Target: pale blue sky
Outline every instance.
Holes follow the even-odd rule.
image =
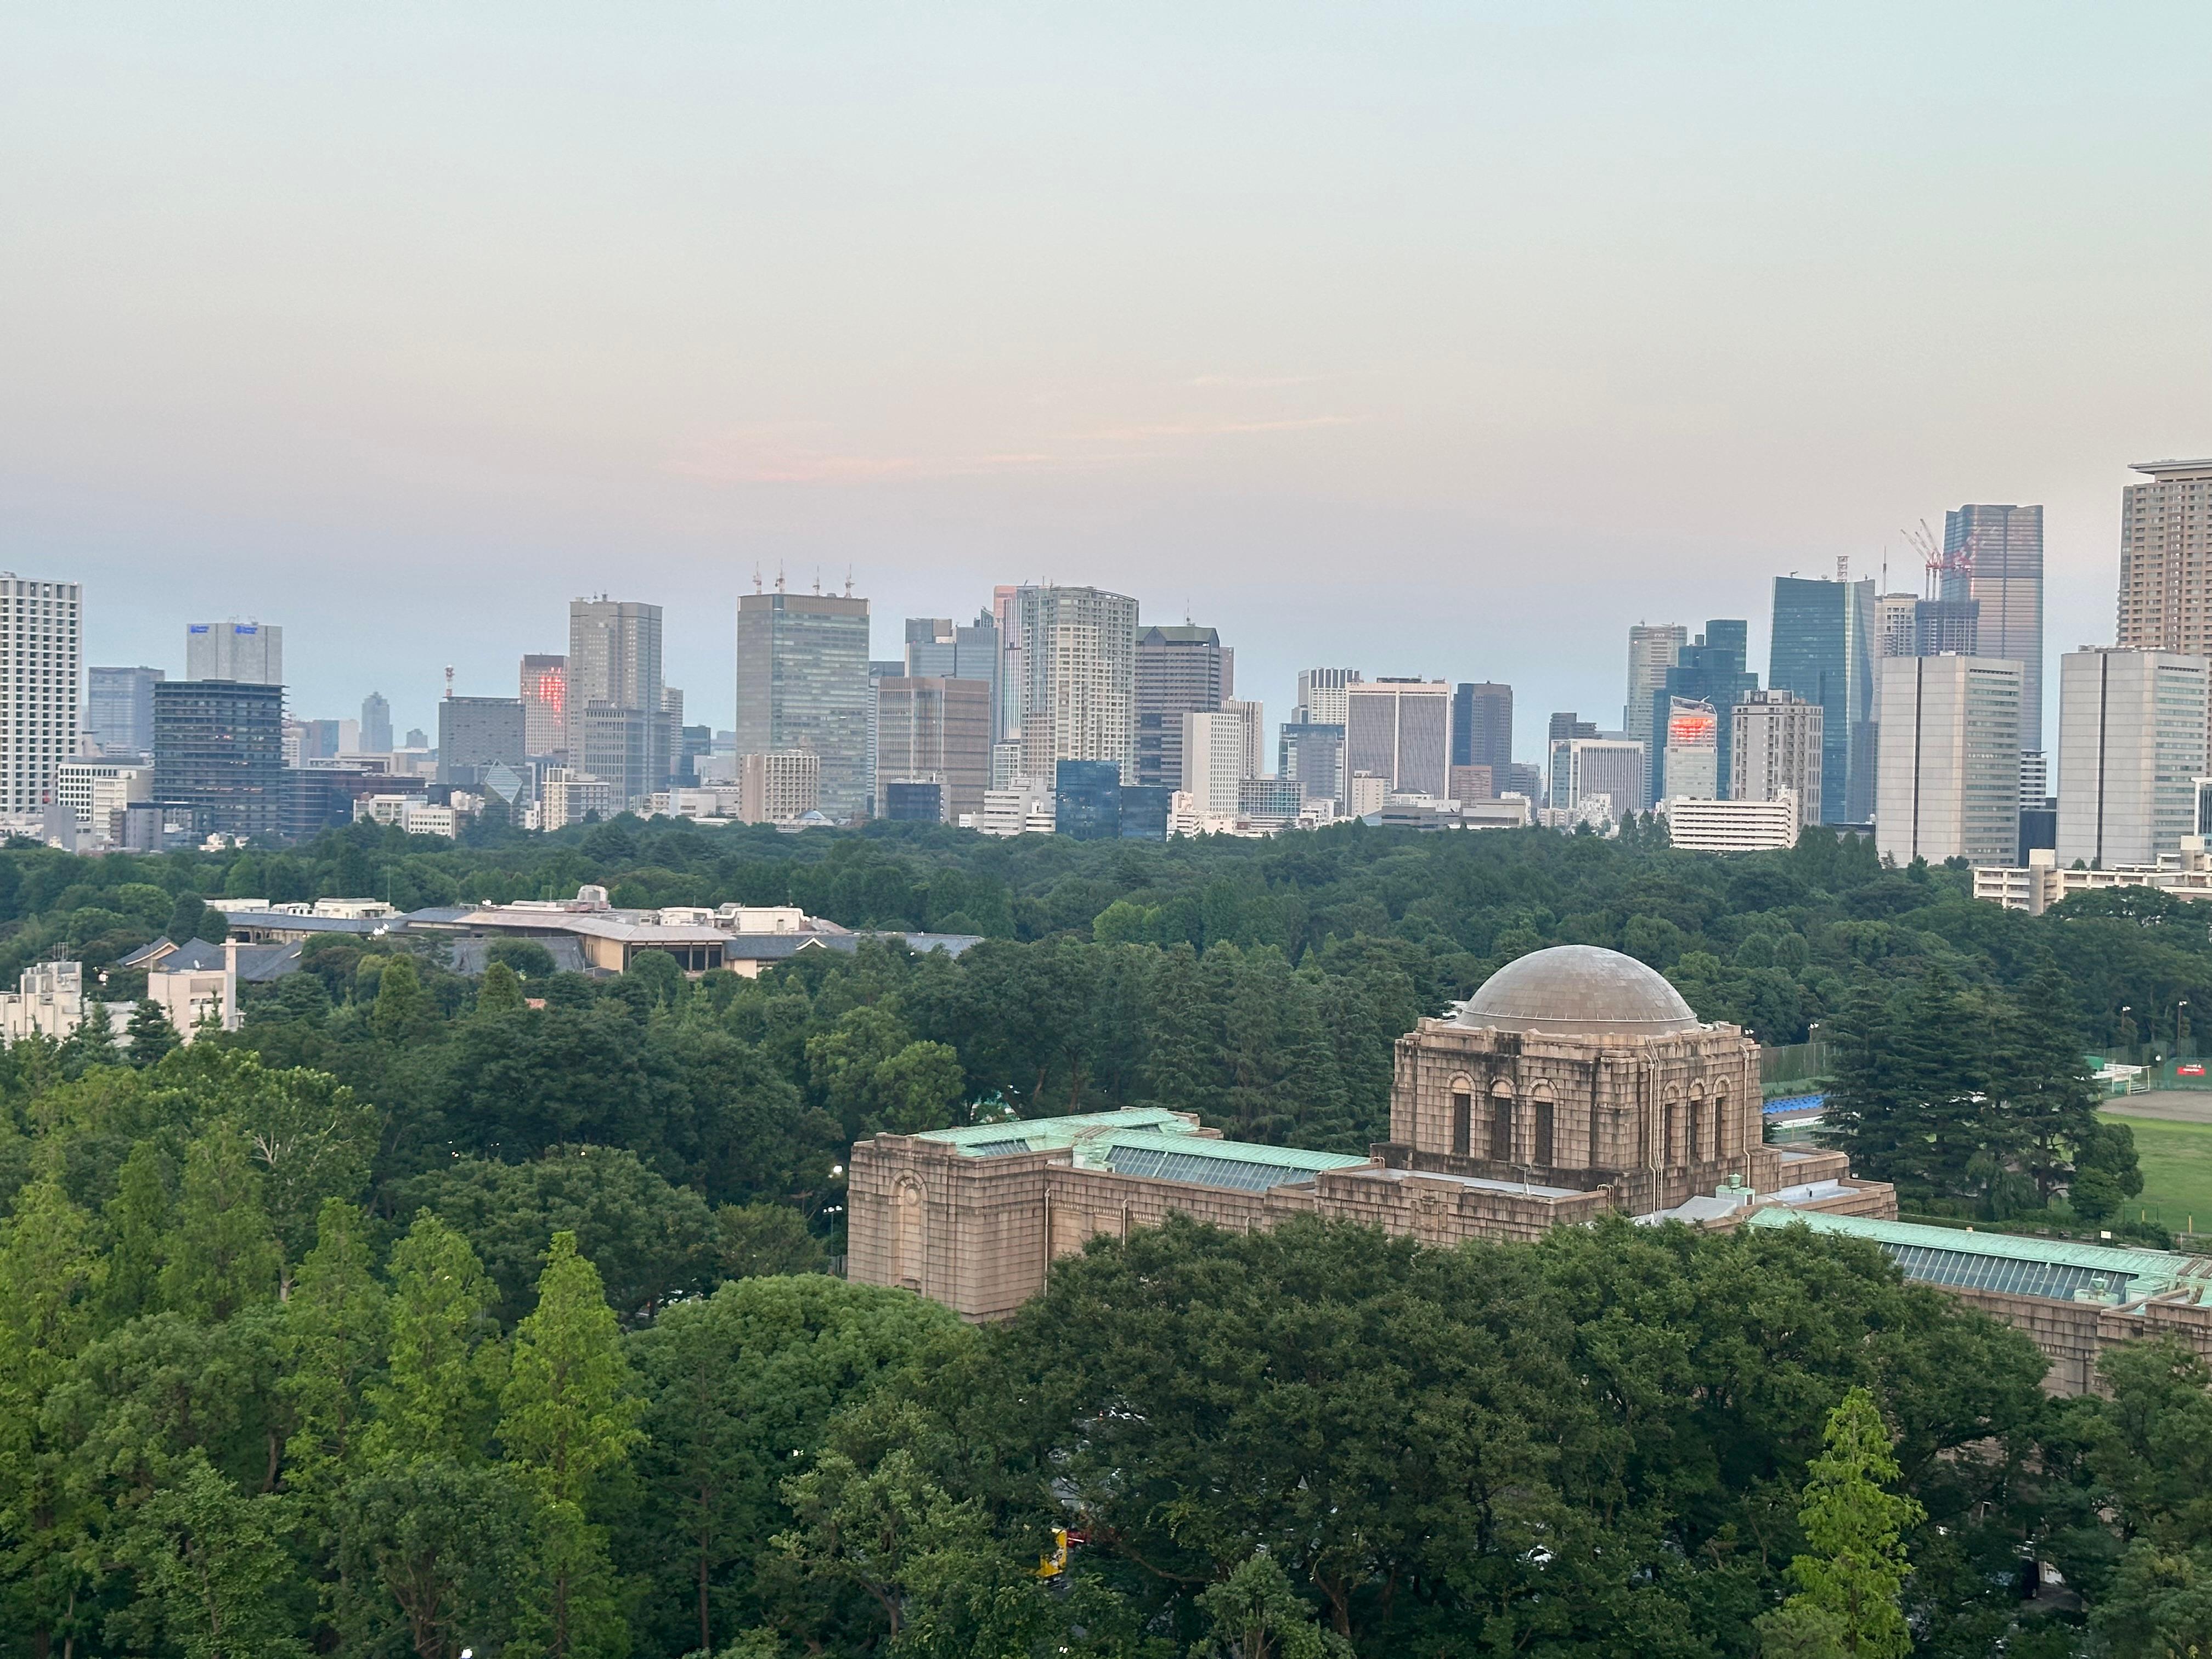
[[[1516,683],[1526,754],[1553,707],[1619,720],[1627,623],[1748,615],[1761,672],[1769,578],[1905,561],[1900,529],[1967,499],[2048,505],[2051,650],[2110,639],[2118,493],[2131,459],[2212,453],[2211,13],[2201,5],[1423,6],[256,5],[13,4],[0,27],[0,563],[87,582],[91,659],[180,665],[187,617],[249,613],[283,625],[298,712],[347,715],[376,686],[402,725],[428,722],[444,663],[469,692],[510,694],[520,652],[564,648],[566,599],[599,588],[667,606],[669,672],[697,720],[729,720],[732,604],[756,568],[860,583],[885,655],[907,614],[973,614],[997,580],[1090,581],[1138,593],[1150,618],[1211,622],[1238,648],[1240,690],[1280,719],[1302,663]]]

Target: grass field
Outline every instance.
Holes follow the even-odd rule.
[[[2172,1232],[2190,1229],[2192,1216],[2197,1227],[2212,1232],[2212,1124],[2154,1121],[2140,1117],[2114,1118],[2126,1122],[2133,1133],[2146,1183],[2141,1198],[2127,1200],[2123,1213],[2131,1218],[2141,1212]]]

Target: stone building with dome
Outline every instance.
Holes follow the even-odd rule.
[[[1442,1245],[1477,1238],[1525,1240],[1609,1212],[1727,1227],[1771,1206],[1854,1217],[1894,1218],[1893,1189],[1851,1178],[1843,1154],[1765,1146],[1758,1045],[1735,1025],[1702,1022],[1661,975],[1635,959],[1598,947],[1563,945],[1511,962],[1444,1017],[1424,1019],[1397,1043],[1389,1138],[1363,1158],[1228,1141],[1188,1115],[1152,1108],[998,1122],[915,1135],[881,1135],[856,1145],[850,1162],[848,1274],[857,1281],[912,1288],[975,1320],[1004,1317],[1042,1289],[1050,1261],[1102,1232],[1118,1237],[1176,1213],[1245,1230],[1302,1213],[1357,1220]]]

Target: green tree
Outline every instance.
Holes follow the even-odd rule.
[[[391,1255],[387,1363],[384,1377],[367,1390],[375,1415],[365,1435],[365,1451],[372,1463],[428,1458],[464,1465],[482,1459],[503,1358],[490,1314],[497,1295],[465,1238],[430,1213],[419,1216]]]
[[[517,976],[529,980],[541,980],[551,977],[556,970],[553,957],[544,945],[530,939],[500,939],[490,942],[486,950],[487,961],[505,966]]]
[[[741,1206],[724,1205],[716,1213],[719,1235],[719,1266],[723,1275],[730,1279],[827,1272],[829,1254],[798,1211],[787,1205],[764,1202]]]
[[[592,1263],[578,1254],[574,1232],[556,1232],[538,1289],[538,1307],[517,1328],[510,1377],[501,1393],[499,1435],[514,1473],[537,1501],[543,1583],[526,1613],[526,1628],[550,1659],[626,1652],[628,1644],[602,1529],[595,1524],[591,1509],[598,1484],[624,1461],[641,1437],[635,1424],[641,1408],[620,1349],[617,1323]]]
[[[174,1223],[163,1239],[160,1290],[162,1304],[198,1321],[220,1322],[276,1292],[282,1254],[264,1205],[262,1182],[246,1136],[234,1124],[219,1119],[191,1140],[186,1150]]]
[[[378,979],[371,1024],[378,1038],[390,1044],[422,1041],[439,1030],[440,1021],[412,957],[398,953],[386,958]]]
[[[286,1373],[277,1385],[290,1405],[295,1419],[288,1447],[289,1486],[313,1508],[325,1508],[361,1464],[365,1385],[382,1358],[388,1328],[385,1292],[374,1277],[364,1214],[342,1198],[325,1199],[319,1216],[317,1243],[304,1259],[283,1311]]]
[[[465,1647],[496,1654],[511,1641],[522,1590],[533,1577],[530,1500],[504,1465],[466,1467],[434,1458],[380,1463],[348,1485],[335,1508],[337,1531],[336,1622],[349,1652],[386,1653],[404,1647],[417,1659],[457,1659]]]
[[[2144,1182],[2130,1126],[2118,1122],[2094,1122],[2076,1144],[2074,1157],[2075,1165],[2069,1188],[2069,1205],[2076,1213],[2089,1219],[2101,1219],[2112,1214],[2124,1200],[2142,1193]]]
[[[129,1042],[127,1057],[131,1064],[142,1069],[154,1066],[179,1046],[180,1038],[160,1003],[149,999],[138,1001],[126,1027]]]
[[[1823,1641],[1852,1659],[1901,1659],[1913,1644],[1899,1603],[1908,1567],[1902,1536],[1926,1516],[1919,1503],[1887,1490],[1900,1476],[1887,1427],[1869,1391],[1855,1387],[1829,1415],[1822,1454],[1810,1464],[1798,1515],[1808,1551],[1794,1558],[1788,1571],[1800,1590],[1760,1627],[1771,1648],[1784,1652],[1818,1652]]]
[[[514,969],[503,962],[495,959],[488,963],[479,985],[476,1011],[483,1016],[501,1016],[519,1012],[526,1006],[521,981]]]
[[[159,1307],[166,1227],[173,1211],[173,1165],[159,1141],[149,1138],[135,1141],[118,1175],[117,1189],[103,1210],[110,1242],[102,1301],[103,1325],[109,1328]]]
[[[947,1044],[915,1041],[879,1063],[869,1083],[876,1109],[874,1121],[893,1133],[914,1133],[953,1127],[959,1121],[958,1108],[964,1084],[963,1071],[957,1052]]]
[[[1255,1553],[1225,1579],[1197,1596],[1197,1607],[1207,1621],[1207,1637],[1190,1649],[1191,1659],[1329,1659],[1329,1656],[1350,1656],[1350,1645],[1334,1632],[1322,1630],[1314,1621],[1313,1609],[1297,1595],[1279,1563],[1265,1553]]]
[[[123,1540],[122,1557],[134,1571],[140,1595],[118,1622],[139,1643],[160,1633],[188,1659],[303,1659],[310,1650],[295,1633],[298,1608],[283,1591],[294,1577],[280,1502],[273,1497],[244,1497],[196,1451],[137,1508]]]

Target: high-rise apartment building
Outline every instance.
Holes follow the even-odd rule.
[[[389,702],[380,693],[372,691],[362,702],[358,735],[361,753],[386,754],[392,751],[393,736]]]
[[[2177,651],[2212,655],[2212,459],[2139,463],[2131,468],[2150,481],[2124,487],[2116,644],[2121,649]]]
[[[234,620],[186,625],[186,679],[198,681],[229,681],[261,684],[283,684],[282,627]]]
[[[1968,504],[1946,514],[1946,567],[1938,601],[1973,605],[1971,651],[1989,658],[2018,660],[2022,665],[2021,744],[2026,752],[2044,750],[2044,525],[2042,506]]]
[[[1389,790],[1446,799],[1449,784],[1451,688],[1443,681],[1387,678],[1346,686],[1346,775],[1364,772],[1386,781]]]
[[[1672,703],[1677,700],[1708,703],[1716,713],[1714,789],[1723,794],[1732,775],[1730,724],[1717,715],[1758,687],[1758,677],[1747,668],[1747,623],[1741,619],[1710,619],[1695,639],[1675,647],[1675,661],[1665,672],[1655,696],[1650,730],[1659,740],[1650,756],[1650,800],[1694,793],[1692,789],[1680,787],[1667,775],[1667,724]]]
[[[662,660],[663,610],[658,605],[616,601],[605,595],[571,601],[568,676],[570,766],[608,783],[618,812],[665,787],[670,770]]]
[[[150,754],[152,743],[152,687],[167,678],[164,671],[156,667],[90,667],[87,672],[86,732],[104,755],[119,757]]]
[[[1502,782],[1504,770],[1513,763],[1513,688],[1509,684],[1495,683],[1461,683],[1454,689],[1451,726],[1451,764],[1455,767],[1480,766],[1491,768],[1494,782]]]
[[[866,750],[871,708],[869,601],[860,596],[787,593],[779,583],[774,590],[740,596],[738,618],[735,728],[738,750],[750,754],[803,750],[820,757],[819,810],[838,823],[865,817],[873,804]]]
[[[1218,711],[1233,695],[1233,651],[1222,646],[1215,629],[1187,625],[1145,627],[1138,635],[1135,658],[1136,768],[1133,783],[1177,790],[1185,788],[1182,750],[1185,714]]]
[[[2016,855],[2019,829],[2019,734],[2024,676],[2022,664],[1998,659],[1946,655],[1894,659],[1884,667],[1875,841],[1881,854],[1901,866],[1918,857],[1932,863],[1960,857],[1975,865],[2010,865]]]
[[[1824,708],[1787,690],[1750,691],[1729,713],[1732,734],[1729,799],[1750,801],[1778,801],[1787,793],[1792,797],[1801,822],[1820,823]]]
[[[745,823],[790,822],[819,808],[821,757],[808,750],[744,754],[738,757],[739,819]]]
[[[1627,737],[1651,746],[1662,708],[1656,699],[1665,690],[1668,670],[1674,666],[1680,649],[1689,642],[1688,630],[1682,624],[1638,624],[1629,629],[1627,693],[1624,709],[1623,731]]]
[[[1022,741],[1022,772],[1031,778],[1057,777],[1060,761],[1110,762],[1120,767],[1124,781],[1133,781],[1136,768],[1136,659],[1139,629],[1138,604],[1133,598],[1091,587],[1024,586],[1012,592],[1014,647],[1009,652],[1009,670],[1019,677],[1012,708],[1015,735]]]
[[[82,683],[82,590],[79,584],[37,580],[0,572],[0,811],[14,816],[36,816],[51,799],[57,765],[77,751]]]
[[[1317,667],[1299,671],[1297,679],[1297,702],[1291,715],[1292,723],[1343,726],[1346,720],[1346,689],[1363,681],[1359,670]]]
[[[531,756],[560,761],[567,759],[569,744],[568,722],[569,684],[566,654],[530,653],[520,658],[518,692],[525,711],[525,742]]]
[[[981,815],[990,780],[991,684],[988,680],[926,676],[896,676],[877,681],[878,734],[874,816],[890,817],[888,793],[892,785],[927,783],[939,786],[943,821],[956,823],[963,814]]]
[[[440,701],[438,782],[471,789],[482,788],[492,767],[504,766],[526,777],[531,770],[526,739],[526,720],[525,707],[520,699],[472,696],[447,696]]]
[[[2060,660],[2058,804],[2055,856],[2063,868],[2080,860],[2094,866],[2153,864],[2160,854],[2178,851],[2179,836],[2196,832],[2196,779],[2207,772],[2208,660],[2194,652],[2088,647],[2064,654]]]
[[[283,689],[279,684],[222,680],[162,682],[155,688],[154,800],[189,809],[196,830],[242,836],[280,835],[285,817],[285,772],[283,757]]]
[[[1821,705],[1823,711],[1822,823],[1862,823],[1872,817],[1875,799],[1873,654],[1874,581],[1790,577],[1776,578],[1768,684]]]

